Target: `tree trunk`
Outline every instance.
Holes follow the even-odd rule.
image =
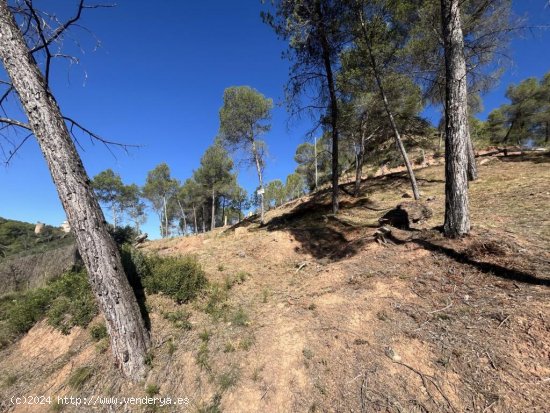
[[[318,189],[318,169],[317,150],[317,139],[315,136],[314,141],[314,152],[315,170],[315,191],[319,190]]]
[[[177,198],[176,198],[181,211],[182,217],[184,221],[184,236],[187,232],[187,223],[186,219],[185,212],[182,205],[180,200]]]
[[[384,107],[392,128],[397,147],[400,151],[408,173],[411,185],[413,194],[415,200],[419,200],[420,196],[414,172],[401,138],[399,131],[392,112],[390,109],[389,104],[378,68],[372,49],[365,24],[363,18],[362,11],[360,15],[362,29],[365,39],[366,44],[368,49],[371,67],[380,93],[383,100]]]
[[[56,101],[46,85],[44,78],[29,50],[5,0],[0,0],[0,57],[18,95],[31,127],[46,160],[60,199],[75,237],[80,254],[87,270],[92,289],[107,322],[107,327],[116,364],[130,378],[136,380],[143,378],[147,370],[145,360],[150,343],[149,336],[140,312],[136,298],[124,272],[117,247],[108,232],[105,219],[91,187],[89,178],[75,147]]]
[[[169,235],[169,226],[167,210],[167,204],[166,195],[164,195],[163,198],[163,208],[164,214],[163,212],[164,218],[164,237],[168,237]]]
[[[362,174],[362,170],[364,162],[365,146],[365,133],[363,130],[361,133],[361,140],[359,153],[356,156],[356,170],[355,189],[354,193],[356,198],[359,195],[361,187]]]
[[[114,202],[112,205],[113,224],[114,228],[118,227],[117,226],[117,218],[116,205]]]
[[[206,216],[205,209],[205,205],[203,202],[202,207],[202,232],[205,233],[206,231],[206,227],[205,220]]]
[[[211,230],[212,232],[215,228],[215,191],[216,190],[212,189],[212,196],[211,215]]]
[[[477,166],[475,158],[475,153],[474,149],[473,144],[469,135],[468,134],[467,143],[467,147],[468,165],[467,169],[468,181],[474,181],[478,179]]]
[[[196,207],[193,203],[193,207],[194,223],[194,230],[195,234],[198,234],[197,218],[196,211]]]
[[[464,55],[464,42],[460,18],[459,0],[441,0],[442,22],[445,52],[446,93],[445,112],[445,195],[446,193],[444,232],[447,237],[457,237],[470,233],[470,223],[468,189],[468,119],[467,98],[466,67]]]
[[[265,224],[264,213],[265,215],[264,208],[264,195],[263,190],[264,192],[263,180],[260,162],[259,155],[257,150],[256,143],[254,139],[252,139],[252,149],[258,176],[260,189],[262,191],[260,194],[260,201],[261,221],[261,225]]]
[[[330,47],[327,40],[324,26],[322,22],[323,20],[320,2],[317,2],[319,23],[320,38],[322,50],[322,55],[329,92],[330,106],[330,118],[332,133],[332,205],[333,213],[337,215],[339,208],[339,154],[338,105],[335,84],[330,56]]]

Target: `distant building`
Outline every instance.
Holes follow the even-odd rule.
[[[66,233],[69,233],[71,230],[70,223],[69,225],[68,221],[64,221],[60,226],[62,231]]]
[[[38,221],[33,232],[37,235],[42,233],[45,227],[45,224]]]

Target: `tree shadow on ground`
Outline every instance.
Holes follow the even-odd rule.
[[[269,231],[283,230],[290,233],[301,245],[300,249],[318,259],[327,259],[331,261],[336,261],[356,254],[365,242],[364,240],[351,240],[352,235],[365,226],[359,227],[332,214],[332,207],[329,200],[330,190],[323,190],[313,195],[310,199],[297,205],[291,210],[271,219],[264,227]],[[347,200],[340,203],[341,210],[359,207],[374,209],[378,207],[367,198],[357,198],[357,200]]]
[[[472,266],[473,267],[484,273],[492,274],[498,277],[527,284],[546,286],[550,286],[550,279],[539,278],[531,274],[521,271],[504,267],[500,265],[486,262],[482,262],[474,260],[466,254],[447,247],[436,244],[424,239],[415,239],[413,241],[427,250],[443,254],[451,258],[460,263]]]
[[[532,162],[537,164],[542,163],[550,163],[550,152],[531,152],[529,153],[524,153],[520,155],[515,155],[501,156],[497,158],[503,162]]]

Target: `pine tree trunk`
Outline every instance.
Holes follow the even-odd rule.
[[[164,223],[162,224],[161,222],[161,227],[162,225],[164,226],[163,237],[168,237],[168,223],[167,206],[167,202],[165,194],[163,197],[163,219]]]
[[[193,205],[194,224],[194,230],[195,234],[198,234],[199,231],[198,230],[197,222],[196,207],[197,206]]]
[[[468,119],[467,98],[466,67],[464,55],[464,43],[460,17],[459,0],[441,0],[443,34],[445,50],[446,85],[445,136],[445,195],[446,193],[444,232],[447,237],[457,237],[470,233],[470,222],[468,188]]]
[[[43,76],[29,50],[5,0],[0,0],[0,57],[18,95],[31,127],[46,160],[60,199],[75,237],[78,248],[87,270],[92,289],[106,320],[115,362],[129,378],[136,380],[143,378],[146,372],[145,358],[149,347],[149,336],[140,312],[136,298],[124,272],[117,247],[108,232],[105,219],[91,187],[89,179],[71,138],[56,101],[49,91]]]
[[[252,137],[252,147],[254,159],[257,171],[259,182],[259,186],[261,191],[260,196],[260,200],[261,222],[262,226],[265,222],[264,213],[265,215],[264,204],[264,195],[263,190],[264,190],[262,173],[259,156],[257,149],[255,140]]]
[[[323,22],[323,12],[321,6],[321,2],[316,2],[318,23],[319,37],[322,50],[322,55],[329,94],[330,110],[330,119],[332,139],[332,163],[331,167],[332,177],[332,205],[333,213],[337,215],[339,208],[339,140],[338,117],[339,117],[335,83],[332,67],[330,46],[327,40],[325,28]]]
[[[314,152],[315,170],[315,191],[319,190],[318,189],[318,169],[317,150],[317,139],[315,136],[314,145]]]
[[[470,181],[474,181],[478,179],[477,164],[476,165],[474,146],[473,148],[473,143],[471,140],[470,136],[468,134],[467,142],[467,146],[468,166],[467,170],[468,180]]]
[[[379,72],[375,57],[373,53],[370,41],[362,14],[360,14],[362,31],[364,35],[369,54],[371,67],[373,71],[377,85],[383,101],[384,107],[392,128],[397,146],[401,154],[407,170],[413,194],[415,200],[420,200],[420,195],[417,183],[413,169],[404,146],[396,123],[387,98],[380,73]]]
[[[211,230],[212,232],[215,228],[215,191],[216,190],[212,189],[212,196],[211,215]]]
[[[187,222],[185,214],[185,212],[182,205],[178,197],[177,199],[178,205],[179,205],[182,216],[184,223],[184,236],[187,232]]]
[[[205,208],[205,204],[203,202],[202,207],[202,220],[201,218],[202,224],[202,232],[205,233],[206,231],[206,226],[205,222],[206,216]]]

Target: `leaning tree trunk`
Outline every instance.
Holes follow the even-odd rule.
[[[459,0],[441,0],[442,23],[445,53],[446,92],[445,127],[445,195],[446,193],[444,232],[447,237],[458,237],[470,232],[470,223],[467,170],[468,166],[468,126],[466,68],[464,53],[464,42],[460,18]]]
[[[420,200],[420,195],[414,172],[407,153],[402,141],[400,133],[391,110],[389,104],[380,73],[379,72],[377,63],[371,46],[370,39],[368,35],[366,25],[364,21],[362,13],[360,13],[361,26],[369,54],[369,60],[381,96],[383,101],[385,111],[387,115],[392,128],[397,147],[401,153],[404,162],[408,173],[414,198],[416,200]]]
[[[0,0],[0,57],[18,95],[29,122],[29,126],[36,138],[47,163],[69,223],[75,236],[78,248],[87,270],[91,286],[107,323],[107,327],[111,340],[112,350],[116,363],[129,378],[136,380],[143,378],[146,372],[145,358],[149,347],[149,336],[140,312],[136,298],[129,284],[123,268],[117,247],[108,232],[104,216],[94,195],[89,179],[69,133],[56,101],[50,92],[45,80],[28,48],[15,20],[8,7],[6,0]]]

